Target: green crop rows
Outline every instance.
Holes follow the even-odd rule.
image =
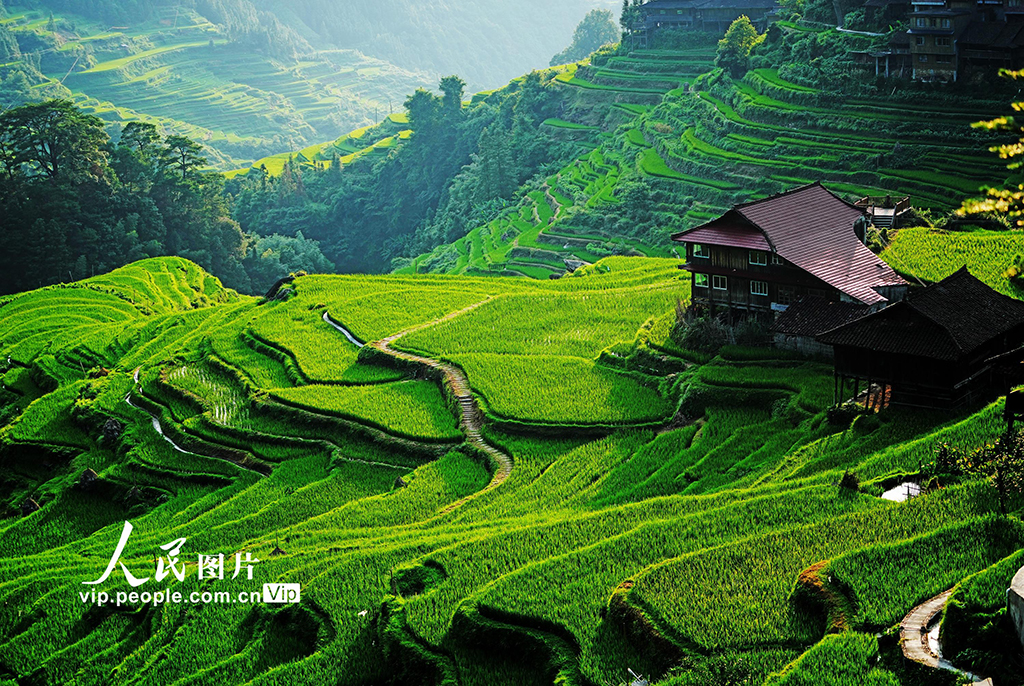
[[[969,649],[972,626],[999,607],[999,595],[1019,562],[1024,533],[1017,519],[1001,519],[991,485],[967,480],[897,505],[876,495],[929,460],[938,441],[976,447],[1000,431],[1002,401],[954,414],[892,409],[853,421],[830,419],[832,367],[756,349],[725,347],[717,357],[681,349],[670,337],[676,302],[689,296],[675,260],[613,256],[559,280],[497,279],[464,275],[300,276],[272,302],[237,296],[185,260],[160,257],[103,276],[0,300],[1,456],[7,466],[0,557],[3,573],[0,660],[13,675],[38,674],[46,682],[102,683],[127,669],[144,683],[276,680],[362,684],[394,679],[407,683],[598,683],[624,680],[626,666],[677,686],[740,664],[751,684],[902,683],[896,645],[876,639],[922,599],[963,582],[948,612],[951,636]],[[81,582],[98,577],[125,518],[136,526],[123,560],[136,573],[151,567],[154,547],[181,536],[195,553],[250,551],[259,559],[253,584],[278,580],[302,584],[303,602],[280,610],[221,604],[104,611],[76,599]],[[322,317],[325,313],[363,342],[396,336],[390,345],[462,368],[482,411],[484,441],[510,455],[514,468],[502,484],[486,491],[492,468],[466,442],[449,390],[423,368],[401,364],[374,348],[359,348]],[[825,618],[793,597],[800,574],[814,565],[849,607],[847,632],[827,636]],[[616,169],[606,156],[587,156],[565,174],[564,192],[600,181]],[[849,469],[865,484],[858,493],[835,485]],[[200,589],[193,568],[176,590]],[[87,468],[99,476],[90,488],[78,484]],[[483,235],[474,252],[500,249]],[[28,498],[41,508],[21,515]],[[109,589],[126,586],[116,571]]]

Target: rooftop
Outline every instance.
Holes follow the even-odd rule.
[[[788,307],[776,320],[772,326],[772,332],[795,336],[815,336],[848,323],[866,314],[870,306],[854,303],[833,301],[823,297],[805,296]]]
[[[972,22],[960,37],[959,42],[963,45],[1006,48],[1015,48],[1024,45],[1024,23],[988,22]]]
[[[864,214],[863,210],[841,199],[817,182],[759,200],[739,205],[715,220],[672,236],[675,241],[769,250],[777,253],[784,259],[825,282],[856,301],[867,304],[887,302],[875,289],[881,287],[906,285],[905,281],[865,246],[856,235],[854,225]]]
[[[947,278],[911,295],[904,301],[826,332],[818,337],[819,341],[828,344],[870,349],[874,351],[925,357],[948,361],[956,360],[968,355],[995,338],[1024,325],[1024,302],[998,293],[972,275],[965,266]]]

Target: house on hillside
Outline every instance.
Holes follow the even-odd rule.
[[[848,384],[852,382],[854,398],[862,387],[882,389],[874,396],[886,398],[890,404],[932,407],[954,407],[988,398],[1004,391],[992,359],[1024,345],[1024,302],[998,293],[973,276],[965,267],[945,279],[912,293],[900,302],[820,334],[815,340],[834,349],[837,404],[848,398]]]
[[[778,6],[776,0],[649,0],[640,7],[640,22],[633,32],[639,37],[642,47],[659,30],[665,28],[677,28],[724,33],[731,23],[741,15],[747,15],[760,30],[766,29],[768,15]]]
[[[999,68],[1018,69],[1024,66],[1024,0],[915,0],[909,17],[913,79],[931,81],[936,80],[955,81],[973,72],[996,73]]]
[[[682,267],[692,273],[692,303],[715,312],[726,312],[731,319],[737,316],[771,319],[806,299],[799,307],[820,307],[820,302],[843,303],[862,306],[866,312],[903,299],[909,285],[862,242],[867,224],[865,210],[843,200],[817,182],[759,200],[738,205],[715,220],[671,236],[674,241],[685,244],[686,262]]]
[[[850,52],[855,64],[862,68],[873,70],[875,76],[895,77],[904,78],[912,73],[913,65],[910,47],[910,35],[904,32],[896,32],[891,35],[886,46],[880,50],[858,51]]]

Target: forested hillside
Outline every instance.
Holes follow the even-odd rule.
[[[728,69],[716,67],[718,36],[691,33],[664,36],[660,44],[641,50],[624,45],[603,50],[584,62],[534,73],[494,92],[480,94],[460,111],[440,109],[443,124],[420,132],[416,120],[397,119],[330,144],[264,161],[229,184],[239,201],[235,216],[243,226],[259,232],[271,223],[283,233],[313,236],[342,270],[386,268],[387,259],[399,271],[521,275],[544,278],[563,273],[567,264],[591,263],[605,255],[668,255],[668,235],[711,218],[736,203],[818,180],[850,198],[909,195],[922,225],[945,224],[953,210],[987,184],[1013,183],[1013,176],[988,148],[1004,138],[971,125],[1008,110],[1014,87],[993,73],[982,96],[974,89],[875,78],[853,68],[850,50],[866,50],[887,40],[779,23],[770,30],[752,56]],[[1001,236],[1013,249],[1024,251],[1019,233]],[[351,235],[359,236],[359,250],[349,251]],[[889,239],[879,234],[875,248],[882,249]],[[409,103],[432,100],[421,93]],[[1014,263],[1010,253],[1001,269]]]

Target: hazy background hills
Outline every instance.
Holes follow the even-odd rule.
[[[546,60],[569,44],[574,27],[591,8],[615,9],[615,0],[563,0],[555,3],[544,0],[491,0],[411,2],[407,0],[300,0],[254,0],[255,5],[271,14],[314,44],[353,48],[406,69],[425,71],[437,75],[457,73],[467,81],[471,90],[493,88],[535,68],[546,66]]]
[[[202,141],[213,166],[230,170],[258,159],[328,141],[401,110],[403,100],[417,88],[434,88],[442,75],[457,74],[466,80],[469,93],[496,88],[532,69],[546,67],[550,58],[571,43],[574,28],[591,8],[615,6],[614,0],[569,0],[555,4],[533,0],[511,3],[492,0],[410,2],[404,0],[297,0],[0,0],[0,108],[53,97],[67,98],[112,126],[144,119],[162,128]]]

